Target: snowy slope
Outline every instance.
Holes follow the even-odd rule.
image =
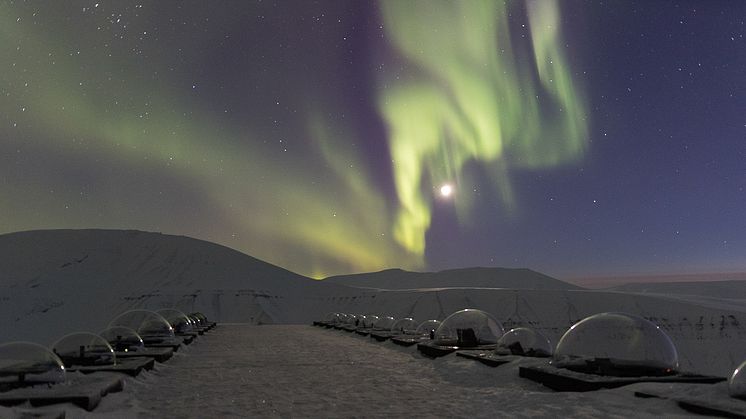
[[[410,272],[398,269],[392,269],[379,272],[338,276],[328,278],[323,281],[358,287],[384,289],[431,288],[455,287],[496,288],[556,290],[582,289],[576,286],[528,269],[488,268],[467,268],[448,270],[432,273]]]
[[[0,332],[0,342],[19,339],[48,343],[67,333],[80,330],[97,331],[105,327],[114,316],[128,309],[142,307],[155,309],[174,306],[185,311],[202,311],[215,320],[261,323],[304,322],[313,300],[301,298],[312,290],[335,289],[338,294],[343,286],[320,283],[222,246],[190,238],[135,231],[95,230],[45,230],[0,235],[0,317],[6,321]]]

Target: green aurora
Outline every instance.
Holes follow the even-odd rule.
[[[168,68],[174,60],[189,64],[211,47],[212,39],[186,38],[180,46],[164,46],[174,39],[162,32],[158,41],[137,43],[150,36],[148,22],[158,14],[131,4],[127,36],[105,7],[80,6],[87,18],[72,28],[64,17],[76,13],[74,5],[0,5],[0,51],[4,152],[39,156],[57,169],[5,173],[0,189],[0,209],[2,232],[43,228],[135,228],[189,235],[222,243],[297,272],[316,277],[393,267],[417,269],[425,266],[426,233],[432,222],[433,189],[446,182],[453,183],[460,222],[469,222],[470,199],[459,191],[471,188],[465,166],[476,163],[485,170],[502,199],[505,214],[519,212],[509,176],[513,169],[544,169],[578,160],[583,154],[587,139],[585,110],[564,54],[557,5],[552,1],[528,2],[529,41],[512,39],[507,15],[524,11],[513,2],[382,1],[380,13],[388,44],[380,48],[388,63],[404,68],[403,72],[382,74],[374,83],[380,117],[386,125],[396,199],[390,198],[357,144],[362,133],[349,123],[330,117],[346,104],[324,98],[324,88],[336,75],[334,53],[317,53],[313,75],[297,74],[296,65],[276,87],[278,95],[298,98],[281,136],[288,140],[278,147],[273,129],[257,119],[232,117],[225,111],[200,104],[183,85],[191,82]],[[90,167],[85,190],[69,187],[62,179],[78,166]],[[343,35],[332,31],[317,41],[321,45]],[[263,77],[258,69],[248,69],[246,79]],[[294,153],[293,139],[304,140]],[[175,209],[169,198],[184,204]],[[169,191],[168,183],[180,185]]]
[[[382,3],[382,12],[387,32],[394,47],[412,67],[401,81],[386,80],[379,99],[380,112],[389,125],[389,141],[400,205],[394,230],[397,241],[408,250],[421,255],[425,249],[425,234],[431,223],[432,194],[426,191],[445,183],[455,182],[457,191],[469,187],[461,180],[465,164],[476,161],[484,165],[499,193],[507,210],[516,207],[508,172],[513,168],[549,168],[576,160],[582,156],[587,140],[586,119],[581,97],[572,81],[571,72],[563,55],[557,4],[553,1],[531,1],[527,3],[531,44],[534,60],[519,60],[514,52],[515,44],[508,29],[508,17],[512,4],[487,1],[454,2],[446,0],[435,2],[429,0],[407,1],[388,0]],[[456,199],[461,220],[469,219],[469,199]]]

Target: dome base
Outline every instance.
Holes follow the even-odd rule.
[[[682,373],[675,373],[671,375],[659,376],[639,376],[635,377],[627,376],[622,377],[616,376],[606,376],[573,371],[566,368],[560,368],[549,365],[519,367],[519,376],[538,382],[556,391],[571,391],[582,392],[621,387],[626,385],[644,382],[677,383],[714,383],[725,381],[725,377],[706,376]]]

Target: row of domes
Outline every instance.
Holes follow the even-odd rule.
[[[140,310],[130,310],[114,318],[107,327],[98,334],[83,332],[72,333],[64,336],[47,348],[31,342],[11,342],[0,345],[0,391],[16,387],[41,383],[58,383],[66,380],[66,369],[75,366],[112,365],[117,362],[116,353],[142,351],[148,343],[173,343],[176,334],[192,333],[195,328],[207,324],[207,318],[201,313],[194,313],[187,315],[177,309],[163,309],[158,311]]]
[[[485,311],[473,309],[465,309],[454,313],[442,321],[428,320],[419,324],[411,318],[396,319],[392,316],[358,315],[331,312],[326,319],[326,324],[345,324],[375,330],[388,330],[395,334],[411,334],[423,340],[429,340],[435,345],[451,345],[466,349],[487,345],[495,345],[495,354],[552,357],[551,364],[555,367],[590,373],[617,374],[666,375],[678,372],[679,360],[675,345],[669,337],[660,327],[645,319],[631,314],[612,312],[595,314],[576,323],[566,331],[555,346],[537,330],[521,327],[505,331],[501,324]],[[746,398],[746,361],[734,371],[729,380],[729,392],[733,397]]]

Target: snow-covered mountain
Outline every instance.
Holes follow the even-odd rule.
[[[358,287],[384,289],[441,288],[446,287],[499,288],[545,290],[562,290],[581,289],[580,287],[561,281],[540,273],[527,269],[489,268],[465,268],[433,272],[410,272],[398,269],[392,269],[379,272],[338,276],[328,278],[324,281]]]
[[[0,341],[27,339],[47,344],[65,333],[82,330],[93,331],[101,330],[117,314],[132,308],[147,308],[176,307],[188,312],[202,311],[212,318],[221,321],[243,321],[255,323],[298,323],[307,321],[310,312],[314,314],[313,299],[302,298],[314,291],[342,293],[343,286],[320,283],[222,246],[191,238],[136,231],[102,230],[43,230],[0,235],[0,317],[6,321],[0,332]]]
[[[332,311],[414,317],[418,320],[444,317],[465,307],[484,309],[508,327],[528,325],[539,329],[556,342],[573,323],[589,315],[607,311],[621,311],[639,315],[654,321],[671,336],[678,348],[683,368],[711,374],[727,374],[746,357],[746,304],[742,301],[714,296],[684,297],[671,290],[649,294],[633,291],[585,290],[526,269],[473,268],[432,273],[415,273],[396,270],[331,278],[323,281],[313,280],[261,261],[226,247],[190,238],[135,231],[96,230],[47,230],[0,235],[0,342],[23,339],[48,344],[65,334],[76,331],[100,331],[116,315],[128,309],[175,307],[185,311],[200,311],[219,322],[276,323],[309,323]]]

